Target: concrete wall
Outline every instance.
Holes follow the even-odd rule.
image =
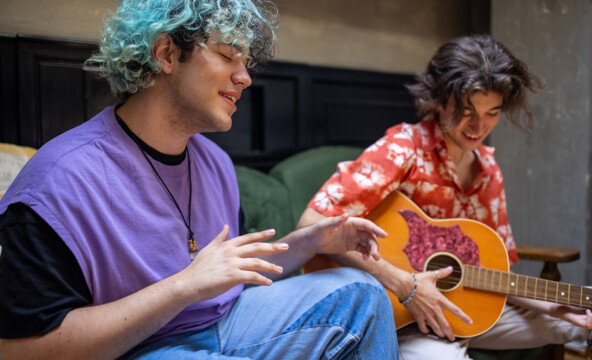
[[[590,268],[590,199],[591,139],[592,61],[592,0],[492,0],[492,34],[510,48],[515,54],[529,65],[532,71],[546,79],[548,92],[534,97],[531,102],[535,116],[534,128],[531,135],[525,135],[507,122],[502,122],[492,133],[492,143],[496,148],[496,156],[504,174],[507,193],[510,220],[517,242],[524,244],[577,248],[582,252],[582,258],[576,262],[560,266],[563,281],[582,285],[591,283]],[[538,275],[540,264],[525,260],[515,268],[517,272]]]
[[[362,2],[358,0],[276,0],[280,15],[279,43],[276,60],[327,66],[374,70],[397,73],[415,73],[421,71],[439,44],[448,39],[466,33],[473,27],[483,25],[488,19],[474,23],[472,13],[480,6],[469,6],[471,0],[418,0],[414,1],[372,0]],[[26,34],[97,41],[102,26],[102,20],[107,12],[115,8],[117,0],[2,0],[3,5],[0,14],[0,32]]]
[[[470,31],[472,6],[468,6],[469,1],[455,0],[448,1],[430,0],[405,1],[381,0],[360,1],[356,0],[276,0],[280,12],[281,26],[279,30],[279,38],[278,59],[319,65],[393,72],[414,73],[422,71],[438,46],[444,41]]]
[[[103,23],[103,19],[108,10],[113,10],[116,6],[118,0],[2,0],[2,9],[0,13],[0,32],[15,34],[16,33],[54,37],[87,40],[97,40]]]

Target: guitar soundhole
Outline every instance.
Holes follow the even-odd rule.
[[[432,271],[444,268],[448,266],[452,266],[453,270],[451,274],[444,278],[440,278],[436,283],[436,287],[441,291],[451,291],[458,287],[462,280],[463,273],[462,272],[462,266],[460,260],[455,256],[449,253],[435,253],[430,256],[426,262],[424,271]]]

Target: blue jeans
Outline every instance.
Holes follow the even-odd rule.
[[[398,348],[391,304],[382,285],[367,273],[347,268],[338,268],[294,277],[276,282],[270,287],[259,286],[248,288],[243,292],[230,312],[219,322],[201,331],[181,334],[132,350],[123,357],[130,359],[314,359],[398,359]]]

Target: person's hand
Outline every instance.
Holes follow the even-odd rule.
[[[589,309],[585,309],[566,305],[558,304],[552,304],[551,309],[550,315],[571,323],[576,326],[581,327],[588,329],[592,329],[592,311]]]
[[[267,243],[261,242],[270,238],[275,234],[274,229],[240,236],[227,241],[229,230],[226,224],[220,233],[205,247],[200,251],[192,262],[182,273],[187,276],[189,291],[197,291],[201,301],[214,298],[235,286],[241,284],[271,285],[273,281],[257,272],[282,273],[283,269],[276,265],[255,257],[260,255],[278,253],[288,250],[288,245],[284,243]]]
[[[425,334],[429,333],[428,325],[432,329],[435,334],[442,338],[446,337],[449,341],[454,341],[455,338],[452,332],[450,325],[444,316],[443,310],[448,310],[469,325],[472,324],[471,318],[467,315],[457,306],[445,297],[436,287],[436,281],[449,275],[452,273],[452,266],[447,268],[439,269],[437,274],[435,271],[422,272],[416,275],[417,281],[417,288],[416,293],[411,301],[407,302],[405,306],[415,319],[420,331]]]
[[[376,260],[380,259],[380,255],[378,251],[378,246],[377,237],[385,238],[387,235],[385,231],[369,220],[355,217],[350,217],[347,213],[340,216],[326,218],[306,228],[309,245],[319,254],[336,254],[348,251],[357,251],[361,253],[366,260],[371,257]]]

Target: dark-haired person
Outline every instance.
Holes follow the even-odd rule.
[[[367,220],[336,217],[294,232],[275,243],[261,242],[275,235],[273,230],[241,235],[239,220],[240,202],[235,172],[228,155],[199,133],[229,130],[241,92],[252,83],[248,69],[270,59],[275,39],[276,8],[268,1],[232,0],[123,0],[107,22],[99,52],[89,61],[101,65],[114,93],[124,99],[121,105],[107,107],[93,119],[47,143],[32,157],[0,201],[0,331],[2,359],[103,359],[120,357],[150,359],[321,359],[396,359],[397,347],[391,306],[382,284],[366,273],[351,268],[284,279],[316,254],[359,250],[371,262],[378,258],[376,238],[385,232]],[[260,285],[245,289],[244,284]]]
[[[532,123],[532,115],[527,101],[528,95],[544,89],[541,81],[529,72],[525,64],[513,56],[507,48],[489,36],[476,35],[458,38],[442,45],[430,61],[425,71],[409,89],[414,97],[420,120],[416,125],[401,124],[388,129],[383,137],[369,147],[354,161],[339,163],[336,171],[311,200],[298,225],[308,226],[330,216],[335,216],[346,212],[353,216],[365,216],[394,190],[400,190],[432,218],[466,218],[481,221],[495,230],[505,243],[510,261],[515,264],[518,259],[512,234],[507,217],[503,177],[494,157],[494,149],[482,144],[497,124],[503,111],[519,128],[528,130]],[[350,253],[331,256],[338,263],[363,269],[374,275],[403,303],[416,320],[416,325],[403,328],[398,332],[400,359],[455,359],[468,358],[467,347],[494,349],[526,348],[587,338],[592,322],[592,312],[561,305],[510,297],[499,322],[484,335],[456,341],[443,312],[450,311],[468,324],[473,321],[462,310],[442,295],[435,287],[436,280],[449,275],[452,269],[412,274],[383,259],[373,263],[362,262],[360,256]]]

